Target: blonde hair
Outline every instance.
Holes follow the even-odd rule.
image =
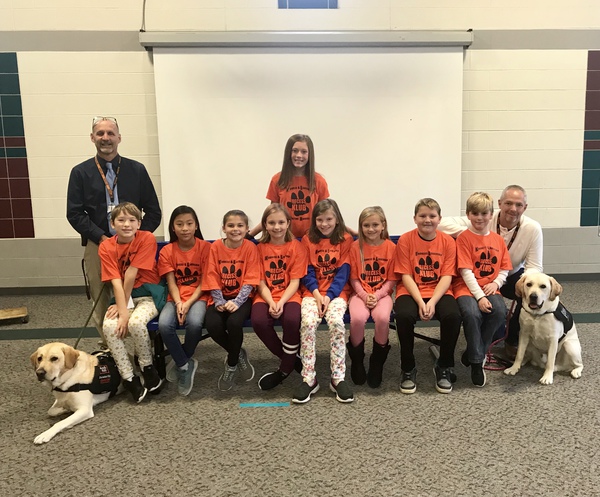
[[[124,202],[117,205],[111,212],[111,221],[114,222],[117,217],[123,213],[125,213],[134,216],[140,223],[142,220],[142,214],[139,208],[134,204],[130,202]]]
[[[474,214],[490,212],[492,215],[493,211],[493,201],[492,197],[488,194],[484,192],[476,192],[471,194],[466,203],[466,214],[470,213]]]
[[[362,250],[362,244],[366,241],[363,233],[362,226],[363,222],[369,217],[375,215],[379,216],[380,220],[383,225],[383,229],[381,235],[381,239],[389,239],[389,235],[387,227],[387,220],[383,210],[380,206],[373,206],[364,208],[359,217],[358,224],[359,228],[358,239]]]
[[[389,239],[389,235],[387,227],[387,220],[383,209],[379,206],[372,206],[364,208],[359,216],[358,225],[359,228],[358,233],[359,248],[362,272],[364,272],[365,268],[363,246],[366,240],[363,232],[362,225],[365,220],[369,217],[374,215],[378,215],[383,226],[383,229],[379,237],[384,240]]]
[[[432,210],[437,211],[438,215],[441,216],[441,208],[438,202],[432,198],[421,198],[416,204],[414,210],[414,215],[416,215],[421,207],[426,207]]]
[[[271,237],[269,233],[266,228],[267,219],[271,215],[275,213],[280,212],[284,214],[287,221],[288,221],[288,225],[286,233],[284,239],[285,242],[291,242],[294,238],[293,234],[291,230],[291,223],[292,219],[287,209],[284,208],[281,204],[277,203],[271,203],[264,211],[261,219],[262,233],[259,243],[268,243],[271,241]]]

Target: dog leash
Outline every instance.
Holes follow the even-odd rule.
[[[101,295],[105,290],[107,286],[107,283],[104,283],[98,296],[95,300],[94,304],[85,322],[77,339],[73,348],[77,349],[79,343],[82,337],[84,332],[88,325],[97,306],[100,300]]]

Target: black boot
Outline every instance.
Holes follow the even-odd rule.
[[[367,379],[368,385],[372,388],[377,388],[381,385],[383,368],[385,362],[391,347],[388,342],[385,346],[378,344],[373,338],[373,350],[369,362],[369,369]]]
[[[352,346],[350,340],[347,344],[347,349],[352,363],[351,366],[351,377],[353,382],[357,385],[363,385],[368,377],[364,366],[364,356],[365,358],[364,348],[365,340],[363,339],[361,343],[357,347]]]

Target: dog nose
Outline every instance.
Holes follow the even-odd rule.
[[[36,369],[36,374],[39,381],[43,381],[45,377],[46,371],[43,369],[38,369],[37,371]]]

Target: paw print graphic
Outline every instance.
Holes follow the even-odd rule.
[[[419,258],[419,266],[415,266],[415,273],[420,276],[422,282],[433,282],[438,280],[439,276],[436,271],[439,269],[440,265],[439,261],[433,262],[432,258],[429,255],[425,258]]]
[[[291,195],[291,201],[287,202],[287,207],[292,210],[292,214],[295,216],[299,216],[304,215],[309,213],[309,208],[307,204],[311,204],[311,199],[310,195],[305,195],[303,191],[300,190],[297,194],[294,191]]]
[[[236,270],[235,265],[231,264],[229,268],[225,266],[222,267],[221,273],[223,285],[226,291],[231,292],[236,290],[240,288],[240,284],[237,280],[242,274],[241,268]]]
[[[322,276],[328,276],[334,274],[337,268],[336,267],[337,260],[335,257],[331,258],[329,254],[325,254],[325,256],[323,257],[319,255],[317,261],[317,265],[321,271]]]
[[[372,265],[367,263],[364,268],[364,272],[361,272],[360,279],[366,282],[370,287],[375,287],[384,281],[385,267],[380,265],[378,261],[374,261]]]
[[[285,280],[285,272],[287,265],[283,260],[279,259],[276,264],[273,260],[269,266],[269,270],[265,271],[266,278],[271,279],[272,286],[283,284]]]
[[[127,256],[119,260],[118,263],[120,270],[121,275],[124,275],[126,270],[128,269],[131,264],[131,263],[128,253]]]
[[[178,268],[175,272],[175,276],[177,281],[179,285],[184,285],[188,286],[196,283],[199,275],[197,271],[193,271],[187,266],[183,271]]]
[[[498,260],[496,256],[493,256],[488,252],[485,251],[481,253],[479,261],[475,262],[475,268],[479,270],[480,277],[485,277],[494,274],[495,270],[493,267],[497,262]]]

